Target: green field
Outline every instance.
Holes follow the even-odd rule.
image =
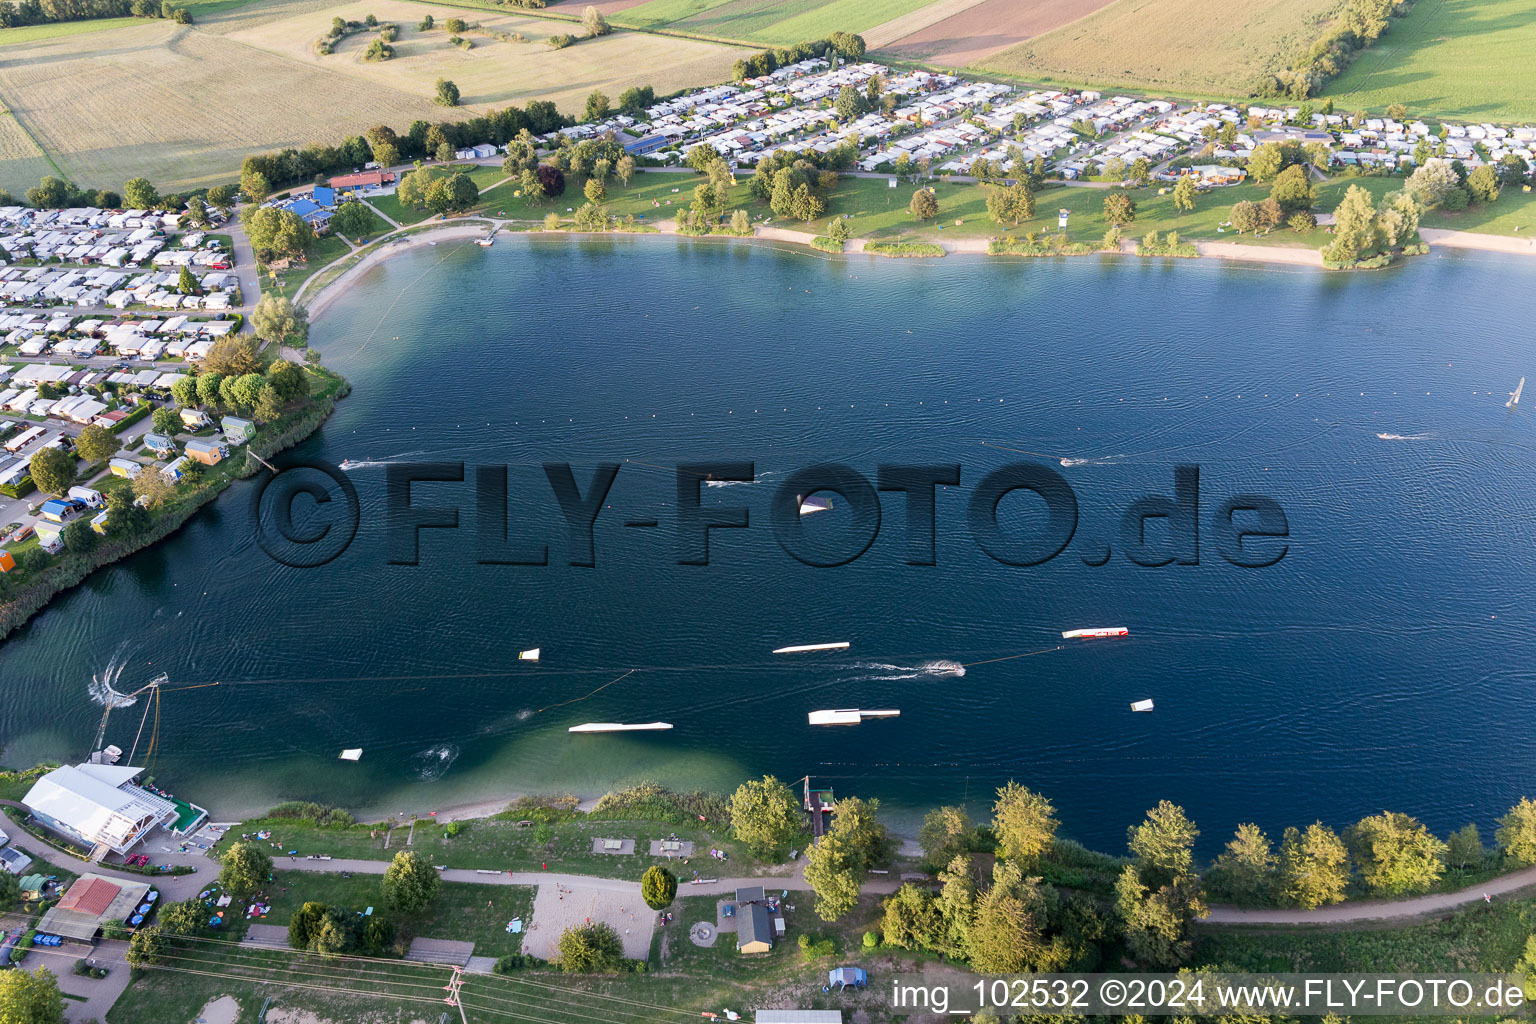
[[[1497,122],[1526,121],[1536,118],[1536,92],[1513,84],[1527,78],[1536,46],[1536,20],[1526,0],[1420,0],[1402,19],[1394,19],[1390,30],[1323,91],[1341,109],[1379,111],[1396,101],[1407,105],[1411,115]]]
[[[0,46],[36,42],[141,24],[144,19],[124,17],[46,23],[5,29],[0,29]]]
[[[1213,4],[1208,0],[1116,0],[1101,10],[987,58],[972,67],[977,71],[1045,83],[1160,89],[1172,94],[1229,99],[1247,96],[1258,77],[1285,66],[1294,52],[1316,36],[1318,21],[1338,6],[1334,0],[1273,0],[1267,3]]]
[[[659,29],[768,44],[788,44],[827,37],[834,31],[860,32],[923,7],[933,0],[653,0],[609,16],[615,25],[651,30]]]

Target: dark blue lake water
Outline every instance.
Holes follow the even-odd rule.
[[[0,647],[0,736],[8,765],[84,753],[101,715],[90,682],[110,670],[124,692],[165,671],[174,686],[224,685],[167,693],[161,705],[156,775],[225,815],[300,796],[376,811],[429,810],[486,796],[531,791],[593,792],[638,778],[721,789],[763,771],[880,799],[903,824],[938,802],[984,803],[1010,777],[1054,797],[1069,835],[1118,850],[1126,827],[1162,796],[1185,804],[1214,847],[1240,821],[1341,824],[1384,807],[1418,814],[1439,830],[1490,820],[1533,786],[1524,754],[1534,721],[1536,421],[1504,400],[1536,363],[1521,329],[1536,315],[1536,266],[1510,258],[1436,254],[1385,273],[1346,275],[1217,263],[831,259],[749,246],[506,238],[492,249],[446,242],[376,267],[317,324],[314,342],[355,389],[296,458],[467,462],[470,481],[415,485],[414,503],[460,507],[460,529],[422,531],[419,566],[390,565],[383,464],[350,471],[363,507],[357,540],[328,566],[303,571],[274,563],[254,542],[246,481],[161,546],[94,577]],[[842,462],[874,481],[880,463],[959,463],[962,483],[936,494],[936,566],[908,566],[906,499],[886,493],[880,533],[860,559],[832,569],[804,566],[778,544],[768,518],[774,490],[795,469]],[[1078,530],[1061,556],[1035,567],[1003,565],[980,550],[967,523],[967,502],[984,475],[1015,460],[1049,468],[1068,481],[1078,504]],[[1134,500],[1172,493],[1179,464],[1200,466],[1200,564],[1142,567],[1125,558],[1119,521]],[[750,459],[758,484],[702,488],[703,509],[749,508],[750,527],[710,532],[710,566],[677,565],[676,463]],[[1289,522],[1286,556],[1270,568],[1237,568],[1217,553],[1212,513],[1241,492],[1272,497]],[[598,462],[623,463],[595,526],[595,568],[574,568],[543,461],[570,462],[584,491]],[[548,566],[477,565],[474,466],[509,466],[509,537],[549,546]],[[859,547],[848,504],[833,494],[833,510],[804,520],[811,544]],[[808,710],[900,708],[901,717],[844,729],[808,727]],[[999,506],[1014,536],[1044,529],[1043,504],[1018,491]],[[668,733],[569,736],[578,722],[671,721]],[[131,745],[143,705],[114,712],[108,741]],[[1063,629],[1126,625],[1127,639],[1063,642]],[[777,646],[845,640],[848,652],[774,657]],[[366,751],[356,765],[336,760],[346,746]]]

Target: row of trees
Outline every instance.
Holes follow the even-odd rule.
[[[1255,84],[1255,94],[1262,96],[1304,100],[1341,72],[1361,50],[1371,45],[1388,29],[1390,17],[1406,10],[1411,0],[1346,0],[1345,4],[1325,22],[1322,34],[1300,53],[1290,66],[1278,72],[1262,76]]]
[[[418,165],[415,169],[402,175],[395,197],[403,204],[418,209],[425,208],[438,215],[467,210],[475,204],[480,196],[478,187],[469,175],[459,170],[450,171],[440,167]]]
[[[174,20],[180,24],[191,24],[193,19],[189,11],[174,6],[166,0],[17,0],[0,3],[0,28],[7,28],[69,21],[125,17],[162,18]]]
[[[733,79],[737,82],[766,75],[778,69],[815,57],[828,57],[835,55],[846,60],[861,60],[866,52],[866,43],[861,35],[837,31],[824,40],[803,41],[792,46],[770,49],[736,61],[733,65]]]

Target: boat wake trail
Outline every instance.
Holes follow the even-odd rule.
[[[458,746],[447,744],[427,748],[413,756],[410,761],[411,768],[421,781],[435,781],[445,774],[460,754]]]
[[[132,706],[137,700],[117,690],[114,685],[119,681],[127,662],[122,657],[127,644],[121,644],[112,655],[106,667],[99,675],[93,674],[91,681],[88,685],[88,695],[93,702],[101,706],[124,707]]]
[[[1069,468],[1086,465],[1113,465],[1123,456],[1114,456],[1106,458],[1063,458],[1059,460],[1061,466]]]
[[[1378,439],[1389,441],[1409,441],[1430,439],[1435,436],[1431,433],[1424,433],[1408,435],[1403,435],[1392,433],[1376,433]]]
[[[896,681],[932,678],[952,678],[964,676],[966,670],[960,663],[949,660],[935,660],[913,665],[901,665],[881,663],[857,663],[852,668],[865,670],[870,673],[844,679],[839,682],[872,681]]]

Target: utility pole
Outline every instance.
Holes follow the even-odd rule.
[[[451,967],[453,976],[445,990],[450,994],[444,999],[446,1003],[459,1009],[463,1024],[467,1024],[467,1017],[460,996],[461,991],[464,981],[463,968],[456,965]]]

